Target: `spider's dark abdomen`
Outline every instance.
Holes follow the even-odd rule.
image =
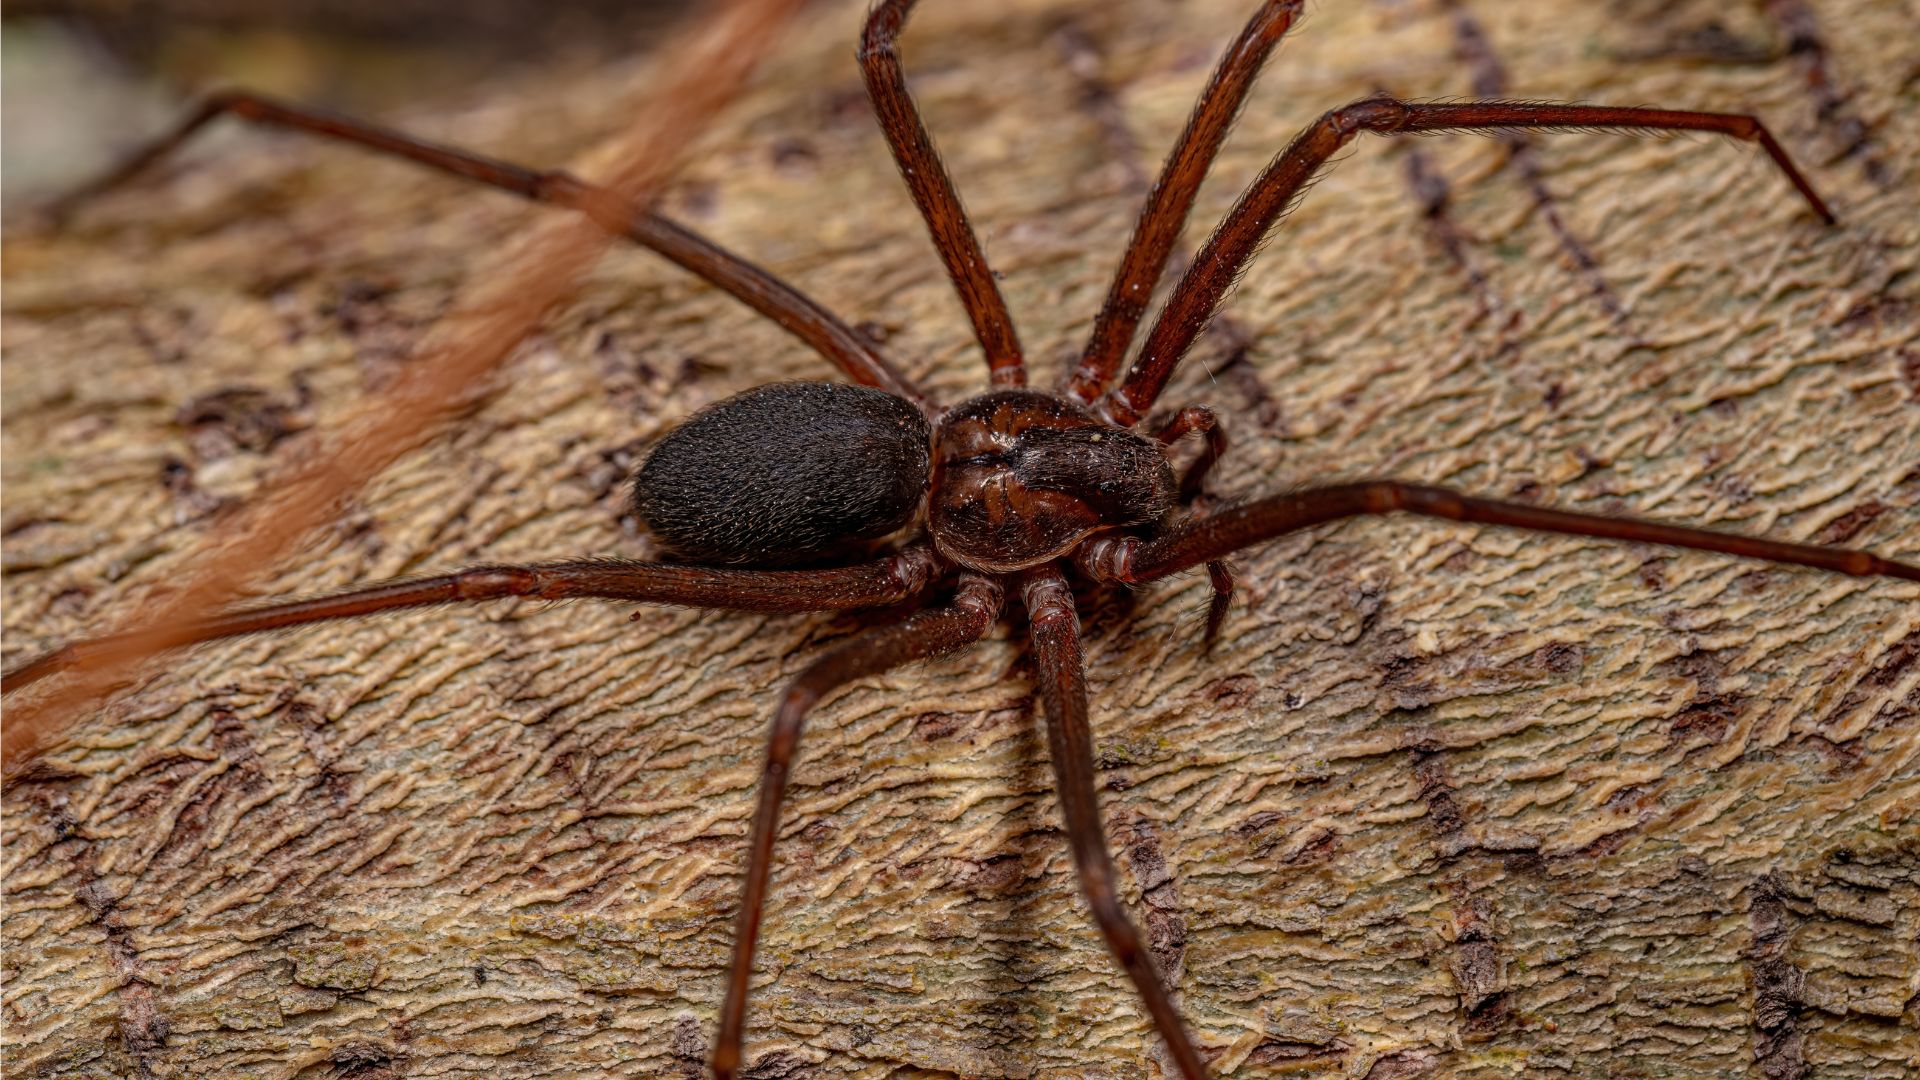
[[[884,391],[839,384],[795,382],[758,387],[702,409],[657,444],[634,478],[632,506],[637,517],[670,556],[695,564],[779,566],[811,562],[856,542],[883,536],[912,519],[928,483],[931,431],[921,413],[909,403]]]

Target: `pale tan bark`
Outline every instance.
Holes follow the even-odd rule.
[[[1892,1076],[1919,1054],[1920,589],[1611,546],[1393,520],[1316,531],[1239,559],[1245,597],[1211,656],[1198,647],[1202,582],[1183,579],[1085,610],[1111,841],[1223,1075]],[[763,726],[778,683],[863,621],[517,605],[416,615],[205,648],[167,661],[6,794],[8,1067],[41,1076],[692,1076],[715,1015]],[[1183,374],[1168,397],[1222,408],[1237,440],[1219,484],[1232,497],[1333,475],[1390,474],[1567,505],[1855,544],[1912,559],[1920,529],[1920,223],[1908,16],[1887,4],[1837,0],[1814,9],[1867,148],[1811,169],[1846,223],[1819,229],[1757,156],[1718,143],[1567,136],[1541,142],[1546,178],[1632,314],[1616,327],[1565,263],[1492,140],[1424,141],[1500,310],[1475,324],[1475,293],[1424,232],[1393,146],[1367,142],[1304,203],[1232,303],[1244,363]],[[345,151],[229,139],[188,175],[112,199],[65,232],[15,231],[6,245],[5,508],[9,658],[73,637],[170,577],[221,501],[240,498],[311,436],[248,439],[180,425],[182,405],[244,386],[286,406],[264,428],[328,425],[377,382],[530,210]],[[805,741],[768,923],[751,1034],[764,1076],[1158,1076],[1151,1034],[1078,905],[1017,633],[832,698]],[[620,475],[667,424],[737,389],[826,368],[733,304],[640,253],[618,253],[514,370],[514,386],[449,441],[404,463],[269,583],[296,592],[472,562],[642,550],[620,521]],[[1061,57],[1065,23],[1094,43],[1128,133],[1157,159],[1246,2],[930,4],[909,35],[907,62],[1038,364],[1056,363],[1081,341],[1137,203],[1112,138]],[[859,4],[824,7],[701,152],[672,208],[886,335],[888,350],[948,400],[982,385],[963,320],[863,107],[850,51]],[[1629,24],[1591,4],[1475,5],[1523,96],[1759,110],[1808,162],[1831,153],[1793,59],[1723,65],[1629,58],[1697,23]],[[1464,92],[1444,18],[1394,5],[1326,5],[1285,45],[1202,200],[1204,220],[1304,121],[1379,86],[1422,96]],[[576,84],[488,86],[478,106],[404,118],[423,133],[544,164],[614,125],[634,69]],[[1236,338],[1216,332],[1199,358],[1221,367]],[[1730,29],[1769,41],[1769,23],[1742,10]]]

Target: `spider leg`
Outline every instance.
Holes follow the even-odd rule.
[[[541,203],[584,212],[609,232],[634,241],[720,289],[780,326],[831,362],[855,382],[885,390],[924,406],[923,394],[869,342],[823,306],[768,271],[660,214],[630,204],[563,171],[539,171],[434,143],[378,125],[281,102],[249,92],[235,91],[211,95],[172,129],[140,148],[108,173],[66,194],[47,209],[58,218],[72,212],[80,203],[131,180],[167,156],[216,119],[229,114],[255,124],[357,145],[384,155],[398,157]]]
[[[908,90],[896,43],[915,0],[881,0],[868,15],[858,54],[870,98],[897,165],[925,221],[935,245],[958,292],[986,356],[991,384],[996,387],[1022,387],[1026,385],[1024,360],[1017,333],[973,227]]]
[[[1311,488],[1258,500],[1179,527],[1158,538],[1109,537],[1088,542],[1076,556],[1079,568],[1095,581],[1133,584],[1153,580],[1290,532],[1344,518],[1400,512],[1455,521],[1697,549],[1863,577],[1878,576],[1920,582],[1920,565],[1883,558],[1862,550],[1799,544],[1630,518],[1596,515],[1472,497],[1447,489],[1386,480],[1377,480]]]
[[[731,1080],[741,1067],[745,1009],[758,933],[764,907],[781,804],[806,715],[827,693],[849,682],[915,661],[953,651],[982,639],[1000,617],[1004,594],[997,580],[968,572],[963,575],[951,606],[920,612],[901,623],[866,633],[836,647],[810,664],[787,688],[773,718],[766,759],[750,834],[750,853],[726,991],[711,1064],[717,1080]]]
[[[1180,482],[1180,496],[1183,501],[1190,501],[1200,496],[1205,477],[1228,449],[1228,437],[1214,410],[1204,404],[1183,408],[1155,437],[1161,443],[1170,445],[1189,434],[1199,434],[1205,439],[1205,448],[1200,456],[1191,464]]]
[[[1232,284],[1237,281],[1270,230],[1334,153],[1364,130],[1389,135],[1457,130],[1606,129],[1625,131],[1705,131],[1758,143],[1818,216],[1830,225],[1836,218],[1757,117],[1741,114],[1513,102],[1411,103],[1381,95],[1335,109],[1307,128],[1264,169],[1212,234],[1161,311],[1140,354],[1122,384],[1102,397],[1095,410],[1118,426],[1131,426],[1150,408]]]
[[[1070,592],[1058,569],[1050,565],[1027,572],[1022,584],[1040,690],[1048,722],[1050,755],[1081,888],[1108,946],[1142,998],[1183,1080],[1205,1080],[1207,1073],[1153,959],[1121,905],[1097,804],[1087,691],[1077,617]]]
[[[1079,404],[1089,404],[1107,388],[1122,363],[1202,183],[1243,102],[1270,53],[1300,13],[1304,0],[1264,0],[1222,57],[1147,199],[1081,358],[1064,378],[1060,391]]]
[[[1228,449],[1227,436],[1213,409],[1203,405],[1194,405],[1181,410],[1155,437],[1161,442],[1168,445],[1191,433],[1202,434],[1207,443],[1202,453],[1189,467],[1180,484],[1180,493],[1183,501],[1191,502],[1201,495],[1204,478]],[[1212,590],[1209,603],[1204,638],[1205,647],[1210,648],[1217,639],[1229,609],[1234,589],[1232,570],[1224,560],[1212,560],[1206,564]]]
[[[332,594],[227,611],[195,624],[78,641],[0,674],[0,689],[9,693],[46,677],[124,653],[141,656],[153,650],[400,609],[516,597],[556,600],[591,598],[737,610],[791,612],[883,606],[904,600],[932,584],[939,565],[929,548],[923,546],[846,568],[779,571],[714,568],[617,560],[584,560],[515,566],[482,566],[439,576],[384,582]]]

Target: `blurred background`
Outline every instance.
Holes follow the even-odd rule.
[[[44,198],[104,167],[129,145],[167,124],[195,94],[220,86],[242,86],[346,112],[376,115],[411,103],[460,98],[476,85],[504,71],[536,67],[546,71],[595,65],[658,42],[694,0],[568,0],[556,4],[522,0],[275,0],[8,0],[0,28],[0,198],[10,204]]]

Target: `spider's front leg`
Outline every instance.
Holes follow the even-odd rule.
[[[562,171],[539,170],[440,144],[373,123],[273,99],[241,89],[211,94],[168,131],[141,146],[105,174],[73,190],[45,208],[59,222],[93,198],[124,185],[150,170],[219,118],[231,116],[251,124],[358,147],[383,156],[400,159],[540,203],[580,211],[610,233],[645,247],[720,289],[799,339],[859,384],[884,389],[925,408],[925,396],[873,344],[828,309],[775,274],[665,216]]]
[[[1183,408],[1155,437],[1168,446],[1189,434],[1198,434],[1205,439],[1205,448],[1189,467],[1180,482],[1180,498],[1190,505],[1202,496],[1205,477],[1224,455],[1229,445],[1225,429],[1212,409],[1202,404]],[[1204,644],[1209,650],[1218,638],[1230,606],[1235,586],[1232,570],[1224,560],[1212,560],[1206,564],[1212,589],[1204,634]]]
[[[1364,131],[1387,135],[1475,130],[1537,130],[1704,131],[1759,144],[1820,219],[1832,225],[1837,219],[1764,125],[1752,115],[1641,108],[1624,108],[1514,102],[1416,103],[1379,95],[1327,112],[1272,160],[1211,235],[1161,311],[1139,356],[1122,383],[1101,398],[1095,411],[1117,426],[1132,426],[1152,407],[1177,367],[1272,229],[1335,153]]]
[[[1312,488],[1261,499],[1182,526],[1158,538],[1109,537],[1092,540],[1075,553],[1078,567],[1095,581],[1132,585],[1151,581],[1304,528],[1352,517],[1404,513],[1459,522],[1504,526],[1540,532],[1620,540],[1723,553],[1770,562],[1811,567],[1851,576],[1884,577],[1920,582],[1920,565],[1884,558],[1862,550],[1800,544],[1631,518],[1596,515],[1474,497],[1443,488],[1386,479]]]
[[[1097,806],[1094,757],[1088,717],[1089,706],[1077,615],[1064,577],[1050,564],[1025,573],[1022,585],[1039,685],[1048,724],[1050,756],[1081,889],[1110,950],[1138,991],[1183,1080],[1205,1080],[1208,1074],[1175,1005],[1165,981],[1119,899],[1117,883]]]
[[[918,660],[951,652],[982,639],[996,622],[1003,607],[1003,589],[997,580],[979,574],[963,574],[954,601],[947,607],[921,612],[899,624],[872,631],[839,645],[809,665],[787,688],[773,718],[757,805],[750,832],[750,852],[724,1002],[711,1065],[717,1080],[731,1080],[741,1067],[745,1010],[755,949],[765,901],[780,809],[806,715],[825,695],[846,683]]]

